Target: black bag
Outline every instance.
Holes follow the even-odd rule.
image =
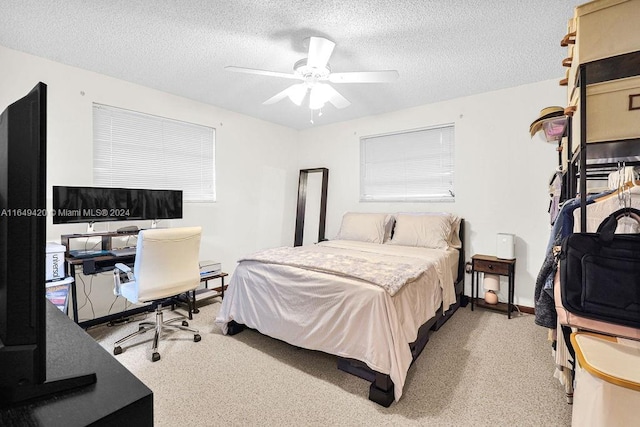
[[[640,223],[640,211],[632,208],[626,208],[614,212],[601,223],[596,233],[577,233],[567,236],[563,241],[560,256],[560,276],[562,305],[571,313],[589,318],[636,328],[640,328],[640,234],[614,234],[618,223],[618,219],[624,216],[629,216]]]

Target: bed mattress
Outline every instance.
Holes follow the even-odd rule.
[[[367,258],[374,261],[427,264],[428,268],[414,280],[408,282],[392,295],[382,287],[359,278],[281,264],[260,262],[248,259],[239,263],[231,279],[216,321],[227,334],[227,322],[234,321],[296,346],[362,361],[373,370],[389,375],[394,384],[395,401],[400,398],[412,357],[408,344],[416,340],[419,327],[434,316],[441,304],[445,312],[455,301],[454,279],[457,273],[459,251],[455,249],[442,250],[350,241],[329,241],[302,250],[317,250]]]

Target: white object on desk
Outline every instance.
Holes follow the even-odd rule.
[[[221,273],[221,263],[213,261],[199,261],[200,270],[200,274],[201,278],[208,276],[212,276]]]
[[[108,251],[109,254],[113,256],[120,257],[136,255],[137,248],[135,247],[125,247],[127,248],[122,248],[112,249]]]

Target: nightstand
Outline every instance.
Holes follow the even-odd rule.
[[[494,256],[475,254],[472,258],[471,310],[474,311],[474,304],[481,307],[501,311],[506,311],[510,320],[514,307],[513,301],[514,295],[514,283],[516,259],[501,259]],[[480,300],[478,291],[479,281],[479,273],[486,273],[499,275],[508,277],[508,301],[505,308],[505,303],[499,303],[495,305],[487,304]]]

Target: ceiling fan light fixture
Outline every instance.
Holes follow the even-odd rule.
[[[331,94],[326,84],[317,83],[312,86],[310,93],[309,108],[313,110],[321,109],[327,101],[329,101]]]

